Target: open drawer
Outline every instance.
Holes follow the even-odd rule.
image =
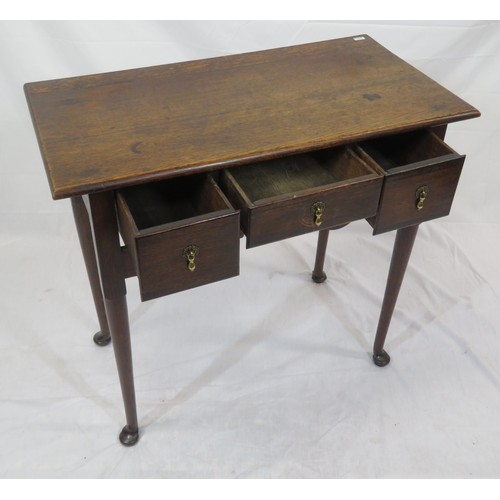
[[[426,129],[363,142],[358,145],[360,155],[375,168],[380,170],[385,176],[378,212],[376,216],[368,220],[373,227],[376,234],[420,223],[424,221],[444,216],[449,214],[465,157],[457,153],[447,145],[431,130]]]
[[[147,300],[235,276],[239,274],[239,212],[234,209],[210,175],[196,175],[131,187],[117,192],[117,205],[120,231],[123,239],[131,254],[139,281],[142,301]]]
[[[372,216],[376,214],[382,183],[382,176],[376,172],[349,147],[344,146],[312,153],[290,156],[232,168],[221,172],[221,186],[234,206],[240,208],[242,228],[247,237],[247,247],[253,247],[320,229],[327,229]]]

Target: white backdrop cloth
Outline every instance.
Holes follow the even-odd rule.
[[[321,477],[500,477],[500,270],[498,259],[500,208],[498,154],[500,119],[500,25],[496,22],[1,22],[0,27],[0,375],[0,477]],[[99,348],[91,342],[97,323],[68,200],[52,202],[22,89],[25,82],[175,62],[361,34],[366,33],[482,111],[483,117],[449,126],[447,143],[468,156],[450,217],[426,223],[421,227],[389,332],[387,347],[393,361],[384,370],[373,366],[370,355],[395,234],[373,237],[365,220],[331,234],[326,263],[329,280],[320,286],[310,281],[317,236],[309,235],[247,251],[242,247],[240,277],[147,303],[140,303],[136,279],[127,280],[141,440],[130,450],[118,444],[117,435],[125,421],[112,348]]]

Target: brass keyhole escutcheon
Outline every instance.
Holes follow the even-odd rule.
[[[323,217],[325,208],[325,204],[322,202],[317,202],[311,207],[311,211],[313,215],[314,224],[318,227],[323,223]]]
[[[429,190],[427,186],[422,186],[417,189],[416,194],[416,206],[417,210],[422,210],[424,206],[424,203],[428,195]]]
[[[190,245],[184,249],[183,254],[184,256],[187,260],[188,265],[187,266],[189,271],[193,272],[196,268],[196,266],[195,259],[199,252],[199,248],[195,245]]]

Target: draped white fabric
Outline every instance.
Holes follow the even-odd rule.
[[[0,477],[448,477],[498,477],[500,473],[500,272],[498,249],[500,241],[500,175],[496,150],[500,136],[500,24],[496,22],[234,22],[0,22],[0,371]],[[364,32],[482,111],[482,118],[449,125],[446,142],[467,157],[451,216],[422,225],[389,332],[387,347],[393,361],[383,370],[372,365],[370,354],[395,235],[372,236],[370,226],[363,220],[331,234],[326,262],[327,282],[319,286],[309,280],[317,236],[309,235],[246,251],[242,240],[240,277],[142,304],[135,279],[127,281],[141,438],[137,446],[126,450],[116,438],[125,420],[112,348],[98,348],[90,340],[98,327],[68,200],[52,202],[22,88],[25,82],[188,60],[348,36]]]

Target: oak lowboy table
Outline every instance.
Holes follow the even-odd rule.
[[[326,279],[323,267],[329,231],[360,219],[367,219],[375,234],[398,230],[373,351],[373,360],[379,367],[388,364],[390,359],[383,346],[419,223],[449,214],[464,158],[443,142],[447,123],[479,116],[479,112],[365,35],[225,57],[25,84],[25,91],[54,200],[70,197],[100,326],[93,340],[101,346],[113,342],[127,420],[119,438],[124,445],[135,445],[139,436],[134,387],[125,279],[137,275],[143,301],[235,276],[239,273],[239,237],[244,232],[248,248],[318,230],[318,245],[312,279],[319,284]]]

